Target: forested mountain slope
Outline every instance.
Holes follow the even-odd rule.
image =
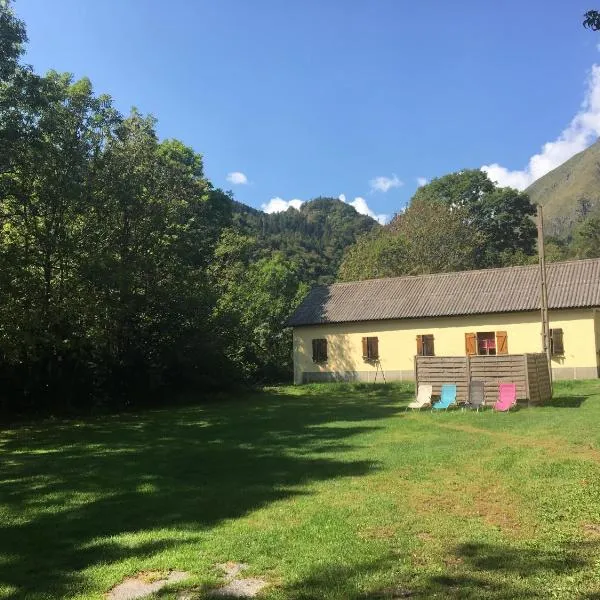
[[[233,225],[241,232],[254,238],[257,242],[252,254],[254,258],[266,257],[275,250],[281,252],[285,258],[297,264],[301,280],[306,283],[330,283],[334,281],[345,250],[354,243],[363,234],[380,229],[380,225],[371,217],[359,214],[352,206],[333,198],[320,197],[303,204],[299,210],[291,208],[284,212],[267,214],[235,201],[233,205]]]

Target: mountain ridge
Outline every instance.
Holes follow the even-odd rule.
[[[577,223],[581,222],[592,213],[600,211],[600,140],[596,140],[593,144],[537,180],[525,190],[533,203],[541,205],[544,209],[544,213],[548,234],[559,237],[568,237]]]

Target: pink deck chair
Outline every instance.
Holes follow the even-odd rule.
[[[508,412],[512,407],[516,405],[517,400],[516,395],[516,383],[499,383],[499,396],[497,401],[494,406],[494,410],[502,412]]]

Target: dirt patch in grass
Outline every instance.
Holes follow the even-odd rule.
[[[509,535],[521,537],[531,534],[533,526],[522,518],[523,511],[514,496],[498,480],[490,481],[489,476],[483,469],[471,466],[460,473],[455,473],[444,470],[432,473],[431,480],[416,487],[410,495],[412,506],[417,513],[428,514],[450,515],[471,518],[479,518],[485,523],[500,530]],[[426,534],[419,534],[421,541],[427,541]],[[440,480],[444,482],[442,490],[439,485]]]
[[[215,566],[223,572],[227,583],[223,586],[209,591],[209,596],[216,597],[253,598],[263,589],[268,585],[267,581],[261,578],[241,578],[237,576],[249,566],[246,564],[229,561],[225,563],[218,564]]]
[[[159,571],[146,571],[138,574],[134,577],[128,578],[110,590],[105,596],[107,600],[132,600],[148,596],[153,593],[158,591],[169,584],[181,581],[188,577],[187,573],[180,571],[173,571],[169,572]]]
[[[582,524],[582,528],[587,537],[596,538],[600,538],[600,523],[586,522]]]

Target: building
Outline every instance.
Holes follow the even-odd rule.
[[[418,354],[444,356],[458,356],[468,354],[524,354],[544,351],[540,315],[539,270],[537,265],[371,280],[314,287],[287,322],[293,329],[294,383],[335,380],[373,381],[377,372],[383,371],[387,380],[414,380],[414,356]],[[557,379],[597,378],[600,372],[600,258],[549,264],[547,268],[553,375]]]

